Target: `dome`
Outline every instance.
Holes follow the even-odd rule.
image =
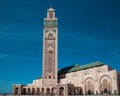
[[[52,7],[47,10],[49,11],[55,11],[55,9],[53,9]]]

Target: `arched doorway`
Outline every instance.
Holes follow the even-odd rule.
[[[92,93],[93,92],[89,89],[88,91],[88,95],[91,95]]]
[[[54,95],[58,92],[57,91],[55,87],[54,86],[51,90],[51,94]]]
[[[70,86],[68,89],[68,94],[71,95],[72,95],[72,90]]]
[[[27,95],[30,95],[31,93],[30,88],[27,88]]]
[[[94,83],[92,78],[88,78],[85,83],[86,83],[85,88],[86,94],[89,95],[93,95],[94,93],[94,84],[93,86]]]
[[[32,88],[32,95],[35,95],[35,88]]]
[[[100,90],[101,94],[110,95],[111,93],[112,88],[111,79],[109,76],[106,75],[100,78]]]
[[[108,89],[104,89],[104,94],[107,95],[108,95]]]
[[[36,94],[39,95],[40,95],[40,89],[38,88],[36,88]]]
[[[50,88],[46,88],[46,95],[50,95]]]
[[[15,89],[15,94],[18,95],[18,90],[19,90],[17,86]]]
[[[23,88],[23,95],[26,95],[26,88]]]
[[[109,85],[107,80],[105,78],[103,81],[103,90],[104,88],[103,93],[104,94],[108,95],[109,94],[109,90],[108,85]]]
[[[41,88],[41,95],[44,95],[44,88]]]
[[[60,87],[59,91],[59,95],[64,95],[64,88],[62,87]]]
[[[78,95],[83,95],[83,92],[81,87],[80,89],[80,94]]]
[[[77,95],[78,95],[78,88],[76,87],[74,87],[74,94]]]

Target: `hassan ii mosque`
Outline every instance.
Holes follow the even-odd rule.
[[[97,62],[93,62],[85,65],[80,66],[79,64],[71,66],[66,67],[58,70],[57,68],[58,64],[58,39],[58,18],[56,18],[55,13],[55,8],[54,10],[51,6],[47,11],[47,16],[44,20],[43,39],[43,53],[42,72],[42,77],[35,80],[30,84],[25,85],[19,84],[13,84],[13,94],[16,95],[55,95],[59,96],[78,95],[106,95],[112,95],[112,94],[116,95],[120,94],[120,75],[118,71],[114,69],[113,69],[109,66],[108,65],[98,61]]]

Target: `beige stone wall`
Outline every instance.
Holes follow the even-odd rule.
[[[69,73],[66,74],[66,78],[62,79],[60,79],[60,83],[63,84],[74,84],[76,86],[82,87],[83,89],[83,93],[85,94],[87,90],[88,88],[89,90],[89,85],[91,84],[91,88],[92,90],[90,91],[93,91],[93,94],[96,94],[96,92],[101,93],[100,90],[101,92],[100,88],[100,84],[103,82],[101,80],[107,79],[110,84],[111,88],[110,89],[111,93],[114,93],[116,89],[116,92],[118,92],[117,79],[117,71],[115,70],[109,70],[109,69],[108,65],[103,65],[103,66],[91,68],[88,69],[75,72]],[[90,84],[88,84],[89,82]]]
[[[93,94],[96,94],[97,91],[99,95],[100,94],[102,90],[103,92],[104,88],[108,88],[111,92],[111,93],[115,94],[114,93],[116,89],[116,93],[118,93],[117,78],[118,78],[117,75],[117,71],[115,70],[108,70],[108,65],[103,65],[103,66],[91,68],[84,70],[73,72],[65,74],[66,78],[60,79],[60,84],[74,84],[74,86],[81,87],[83,88],[83,93],[86,94],[86,90],[87,92],[90,88],[92,92],[93,90]],[[31,89],[33,87],[37,88],[38,87],[42,87],[42,79],[38,79],[40,80],[34,80],[32,84],[28,85],[30,87],[31,85]],[[108,80],[106,81],[108,82],[106,86],[103,86],[102,84],[104,80]],[[38,86],[39,85],[41,86]]]
[[[90,93],[94,94],[99,93],[97,94],[102,94],[102,92],[107,91],[111,93],[109,94],[114,94],[116,90],[116,93],[118,93],[118,88],[117,81],[118,83],[117,79],[118,79],[117,75],[117,71],[115,70],[109,70],[109,69],[108,65],[104,65],[102,66],[91,68],[84,70],[73,72],[65,74],[65,78],[61,79],[60,78],[60,82],[59,85],[68,84],[72,84],[76,87],[82,88],[83,94]],[[42,92],[42,88],[44,87],[44,93],[47,89],[47,87],[43,86],[42,85],[42,79],[35,79],[37,80],[33,80],[33,83],[26,85],[28,86],[23,86],[23,88],[26,88],[26,92],[30,87],[31,92],[33,90],[35,90],[36,93],[39,87],[40,92]],[[52,92],[52,88],[55,86],[52,86],[48,88],[51,90]]]

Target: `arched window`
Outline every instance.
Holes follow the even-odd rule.
[[[49,33],[48,36],[50,38],[54,37],[52,33]]]
[[[59,95],[64,95],[64,88],[62,87],[60,87],[59,91]]]
[[[53,53],[52,49],[49,49],[48,51],[51,55]]]

